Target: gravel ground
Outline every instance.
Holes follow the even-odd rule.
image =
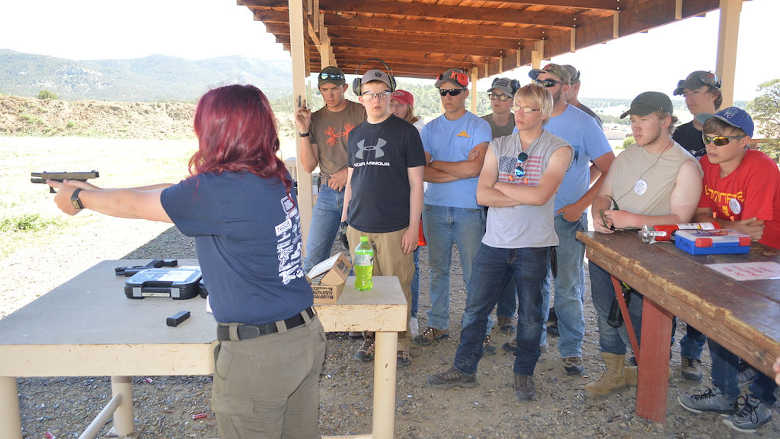
[[[498,355],[482,358],[478,374],[479,387],[472,389],[438,390],[426,386],[426,376],[450,366],[456,348],[465,295],[460,269],[456,264],[453,268],[451,337],[429,348],[413,347],[413,365],[398,371],[396,437],[409,439],[464,438],[727,438],[741,435],[726,428],[717,415],[694,415],[682,409],[676,402],[677,394],[695,387],[679,377],[679,346],[675,344],[669,393],[667,422],[663,425],[648,422],[634,415],[635,390],[625,390],[606,399],[592,400],[584,396],[583,386],[601,372],[594,308],[587,293],[584,353],[586,377],[566,377],[559,362],[554,337],[548,351],[542,355],[536,370],[537,401],[522,404],[515,401],[511,388],[513,357],[499,349],[506,338],[495,334]],[[183,258],[194,257],[194,244],[174,228],[159,224],[102,218],[39,248],[19,250],[3,262],[3,282],[0,286],[0,317],[10,313],[102,259],[169,257]],[[134,377],[134,403],[138,438],[217,438],[216,422],[209,406],[211,377]],[[111,396],[108,377],[25,378],[18,380],[24,438],[76,438]],[[371,424],[372,365],[357,362],[351,358],[361,341],[330,333],[327,358],[321,379],[321,430],[323,434],[348,434],[369,433]],[[427,255],[424,249],[421,259],[421,328],[428,308]],[[780,418],[775,410],[774,420],[753,437],[780,437]],[[193,420],[192,415],[207,412],[206,419]],[[705,351],[705,365],[709,379],[709,358]],[[103,430],[104,438],[110,427],[110,422]]]

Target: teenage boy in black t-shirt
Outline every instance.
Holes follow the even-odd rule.
[[[359,100],[366,109],[367,120],[350,131],[348,142],[348,156],[349,164],[342,219],[348,223],[347,235],[353,256],[361,236],[367,236],[375,249],[373,275],[398,276],[407,302],[411,304],[411,282],[414,271],[413,252],[417,246],[423,199],[423,174],[426,161],[420,135],[414,126],[392,114],[390,107],[390,97],[392,90],[392,80],[386,73],[379,70],[369,70],[362,76]],[[408,330],[398,335],[398,366],[410,365],[409,348],[410,338]],[[356,354],[357,358],[363,361],[372,361],[374,351],[374,334],[366,334],[365,341]],[[407,322],[411,307],[407,307]]]

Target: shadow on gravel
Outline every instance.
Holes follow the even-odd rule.
[[[183,235],[179,231],[174,225],[156,237],[122,257],[126,259],[168,258],[184,259],[188,258],[192,259],[196,258],[194,239]]]

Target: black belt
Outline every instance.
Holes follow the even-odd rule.
[[[306,319],[304,319],[303,314],[308,315],[309,319],[313,318],[315,314],[313,309],[309,307],[297,314],[283,321],[275,322],[271,322],[259,325],[243,324],[238,324],[236,328],[239,341],[240,340],[250,339],[265,335],[272,334],[279,332],[277,323],[281,323],[289,330],[302,325],[306,323]],[[230,335],[230,325],[220,323],[217,328],[217,337],[219,341],[227,341],[231,340]]]

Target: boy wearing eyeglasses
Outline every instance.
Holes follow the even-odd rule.
[[[557,259],[557,275],[553,278],[551,269],[545,284],[544,322],[546,321],[552,292],[551,283],[555,282],[554,308],[556,312],[560,337],[558,347],[562,365],[567,375],[579,375],[583,373],[582,348],[585,327],[584,316],[584,245],[576,239],[576,232],[589,229],[586,212],[604,179],[614,158],[612,150],[604,134],[594,119],[567,102],[571,79],[569,71],[561,65],[549,63],[542,69],[534,69],[528,74],[536,83],[546,88],[552,94],[554,105],[552,114],[544,129],[565,140],[574,150],[573,164],[568,170],[555,196],[555,227],[560,243],[554,252]],[[590,186],[591,178],[590,169],[591,163],[603,174]],[[546,330],[540,343],[546,345]]]
[[[449,335],[450,272],[452,247],[457,246],[463,271],[463,281],[467,288],[471,277],[472,265],[484,231],[484,215],[476,199],[477,180],[491,136],[491,128],[487,122],[465,109],[465,103],[468,92],[469,77],[467,73],[459,69],[449,69],[440,75],[435,84],[441,97],[444,114],[430,122],[423,128],[421,135],[426,157],[425,181],[429,183],[425,193],[423,213],[423,225],[428,246],[431,308],[427,316],[427,328],[413,340],[416,344],[426,346]]]
[[[411,283],[414,272],[413,252],[417,248],[423,197],[423,171],[425,164],[425,157],[419,133],[415,127],[391,112],[390,99],[394,82],[387,73],[379,70],[369,70],[362,76],[360,88],[360,101],[366,110],[367,120],[350,132],[348,142],[349,164],[343,211],[341,217],[348,225],[346,232],[353,258],[361,236],[366,236],[375,249],[373,271],[375,276],[398,276],[407,304],[411,304]],[[411,362],[409,351],[411,338],[408,330],[399,334],[397,360],[399,367],[408,366]],[[372,333],[366,333],[363,344],[354,356],[360,361],[371,361],[374,356],[374,338]],[[411,307],[407,307],[407,322],[410,316]]]
[[[517,285],[518,319],[516,338],[517,352],[513,365],[514,379],[513,388],[518,401],[535,400],[536,390],[533,379],[534,369],[540,355],[540,340],[542,332],[542,289],[552,248],[559,243],[554,224],[554,195],[573,159],[573,149],[562,139],[553,135],[544,129],[544,124],[553,112],[553,100],[548,90],[536,84],[531,84],[517,90],[514,100],[514,116],[518,132],[491,141],[478,182],[477,197],[480,204],[489,206],[486,231],[475,259],[463,321],[460,341],[452,367],[445,371],[428,377],[429,384],[444,388],[477,386],[476,370],[484,351],[483,344],[489,314],[512,277]]]
[[[348,88],[344,74],[338,67],[328,66],[318,74],[318,87],[324,101],[325,106],[313,113],[303,104],[296,110],[295,121],[300,140],[297,158],[309,174],[319,165],[320,173],[320,184],[318,196],[313,211],[307,241],[303,268],[306,273],[316,264],[328,258],[339,228],[339,223],[344,200],[344,188],[347,176],[347,142],[350,131],[367,119],[363,105],[345,99],[344,94]]]
[[[722,227],[736,230],[749,235],[760,243],[775,249],[780,248],[780,172],[775,162],[762,152],[748,148],[755,128],[752,119],[744,110],[734,107],[730,107],[713,114],[699,114],[696,119],[703,125],[702,138],[707,154],[700,159],[704,174],[704,187],[694,221],[717,221]],[[739,358],[709,338],[708,342],[712,361],[712,386],[701,392],[678,396],[678,401],[684,408],[695,413],[714,412],[729,415],[724,421],[729,427],[742,432],[752,432],[770,421],[775,398],[774,392],[777,385],[771,378],[759,372],[749,387],[749,393],[740,404],[736,404],[740,393],[738,378]]]

